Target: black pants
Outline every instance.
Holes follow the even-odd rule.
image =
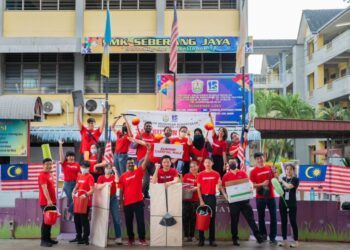
[[[269,211],[270,217],[270,232],[269,237],[271,241],[274,241],[276,237],[277,233],[277,226],[276,207],[276,203],[274,198],[270,199],[256,199],[257,208],[258,212],[259,228],[260,233],[265,236],[267,235],[265,219],[265,210],[267,206]]]
[[[155,171],[155,164],[150,162],[147,167],[144,175],[142,187],[143,192],[144,196],[145,197],[149,197],[149,193],[150,177],[153,176],[153,175]],[[139,164],[139,166],[141,166],[143,161],[142,159]]]
[[[212,210],[212,215],[209,227],[209,242],[211,242],[215,241],[215,224],[216,206],[216,199],[215,195],[202,195],[204,203],[209,206]],[[199,241],[204,242],[205,238],[204,235],[204,231],[199,231]]]
[[[224,163],[223,156],[221,155],[212,155],[213,163],[214,163],[213,168],[213,169],[219,173],[222,178],[224,174]]]
[[[254,217],[253,210],[249,202],[249,200],[246,200],[242,201],[236,202],[228,204],[230,208],[231,222],[231,228],[232,240],[238,240],[238,226],[240,213],[242,213],[253,233],[256,238],[260,236],[259,230],[255,222]]]
[[[143,201],[141,201],[125,206],[124,205],[125,219],[127,230],[128,237],[130,241],[133,241],[135,237],[134,235],[133,226],[133,221],[134,215],[135,213],[136,218],[139,240],[145,240],[145,232],[144,211],[144,205]]]
[[[289,211],[287,211],[285,204],[280,201],[279,207],[280,211],[281,221],[281,228],[283,240],[287,240],[287,227],[288,221],[287,214],[289,215],[289,219],[293,232],[293,237],[295,241],[298,241],[298,228],[296,219],[297,215],[297,208],[296,204],[292,206],[288,205]]]
[[[50,225],[44,224],[44,216],[43,218],[41,228],[41,241],[45,241],[47,242],[51,240],[51,230],[52,226]],[[56,210],[56,207],[54,206],[50,207],[40,206],[43,212],[45,207],[45,211],[54,210]]]
[[[82,239],[86,241],[90,240],[89,239],[90,231],[90,226],[88,216],[89,216],[90,208],[89,206],[86,214],[80,214],[74,213],[74,220],[76,232],[76,238],[78,239]]]
[[[183,225],[184,237],[194,237],[196,220],[196,210],[199,204],[199,202],[198,201],[194,202],[190,201],[184,201],[183,204]]]

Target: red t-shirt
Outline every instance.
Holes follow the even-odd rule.
[[[76,186],[78,191],[83,190],[87,192],[89,192],[91,187],[94,187],[94,180],[93,176],[89,173],[87,174],[79,174],[77,180],[77,186]],[[88,196],[88,206],[92,206],[92,195]],[[80,196],[86,193],[84,192],[79,192],[78,195]]]
[[[223,156],[221,155],[225,152],[227,152],[227,142],[223,140],[219,140],[218,136],[215,133],[213,136],[213,141],[212,146],[213,150],[212,151],[212,155],[218,155]]]
[[[213,170],[209,172],[205,171],[200,172],[197,177],[197,183],[200,184],[200,190],[202,194],[209,195],[215,195],[216,193],[216,185],[219,183],[220,179],[220,174],[214,170]]]
[[[146,171],[141,168],[143,167],[138,167],[136,170],[132,171],[128,171],[121,175],[120,179],[119,180],[119,188],[123,189],[124,205],[126,206],[143,200],[142,185],[142,180],[145,172]]]
[[[183,145],[183,150],[182,161],[190,161],[190,150],[191,146],[189,145],[188,144],[188,138],[184,137],[184,138],[175,137],[177,138],[170,138],[170,139],[171,144],[179,144]]]
[[[116,154],[117,153],[128,153],[129,149],[129,147],[131,143],[128,138],[128,136],[127,134],[123,135],[121,131],[117,131],[116,133],[117,137],[115,149]]]
[[[236,150],[233,154],[231,154],[234,158],[238,156],[238,151],[240,144],[240,142],[236,143],[232,143],[229,149],[229,152]]]
[[[199,151],[196,147],[192,146],[191,149],[191,154],[195,155],[198,159],[198,157],[202,157],[202,159],[201,161],[197,160],[196,161],[199,167],[199,171],[201,172],[201,171],[205,170],[204,164],[204,160],[209,156],[209,153],[206,147],[204,147],[200,150]]]
[[[274,189],[271,180],[273,177],[272,169],[271,166],[267,166],[261,167],[256,166],[250,173],[250,180],[254,183],[259,184],[265,181],[266,180],[270,180],[269,185],[270,193],[269,198],[273,198],[275,197],[274,193]],[[261,199],[266,198],[258,193],[258,190],[256,193],[256,197],[257,199]]]
[[[68,163],[70,162],[64,161],[62,164],[62,168],[64,177],[64,181],[76,181],[77,178],[79,173],[80,173],[80,166],[78,162]]]
[[[147,152],[147,148],[146,147],[142,145],[138,145],[137,148],[137,161],[139,161],[144,158]],[[142,133],[142,140],[146,142],[151,143],[152,149],[151,147],[151,152],[153,152],[153,144],[155,141],[154,135],[152,134]],[[140,135],[138,134],[136,137],[136,139],[141,139]]]
[[[39,202],[40,206],[46,206],[47,204],[47,200],[44,194],[42,187],[42,185],[46,184],[49,195],[53,204],[56,204],[57,200],[56,197],[56,193],[55,186],[52,175],[48,172],[41,172],[39,175],[38,179],[39,191]]]
[[[82,128],[80,132],[81,136],[80,153],[82,154],[86,151],[90,151],[90,148],[92,144],[96,144],[98,142],[101,135],[100,127],[94,130],[88,130],[85,126],[82,126]],[[90,133],[88,132],[90,131]]]
[[[244,171],[238,170],[238,172],[236,174],[231,172],[231,171],[228,172],[223,176],[222,181],[222,186],[225,187],[225,183],[231,181],[233,181],[243,179],[249,179],[248,175]]]
[[[95,166],[97,163],[97,154],[93,154],[95,155],[90,155],[89,160],[90,166],[89,171],[91,174],[96,173],[98,174],[102,174],[103,171],[101,170],[104,168],[96,168],[96,169],[95,171]]]
[[[192,184],[194,187],[197,186],[197,177],[191,173],[188,173],[184,175],[183,179],[183,183],[185,183]],[[196,190],[194,193],[193,191],[193,195],[191,200],[189,201],[197,201],[199,200],[198,193]]]
[[[175,168],[171,168],[167,171],[164,171],[163,168],[160,168],[158,171],[157,178],[158,176],[158,183],[164,183],[173,181],[177,176],[178,178],[178,173],[176,169]]]
[[[110,192],[110,196],[115,196],[116,194],[116,188],[115,175],[110,175],[108,178],[104,175],[102,175],[98,177],[97,183],[100,184],[107,183],[111,183]]]

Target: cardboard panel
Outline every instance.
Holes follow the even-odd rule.
[[[182,240],[182,217],[174,217],[177,223],[174,225],[170,227],[166,227],[159,224],[162,218],[162,216],[151,216],[150,221],[150,246],[153,247],[165,247],[169,246],[176,247],[181,247],[183,243]]]
[[[181,182],[176,184],[172,185],[168,188],[168,203],[169,213],[173,216],[177,216],[181,217],[182,215],[182,198],[183,200],[182,194],[183,190]]]
[[[150,215],[153,216],[163,216],[166,212],[165,193],[165,188],[164,184],[150,184],[150,194],[151,198],[150,207]]]
[[[106,209],[109,209],[110,197],[110,185],[108,184],[101,190],[99,190],[96,188],[97,184],[95,187],[95,192],[94,190],[92,206]]]
[[[183,246],[183,232],[182,217],[174,217],[177,223],[174,225],[170,227],[167,227],[167,246],[174,247],[179,247]]]

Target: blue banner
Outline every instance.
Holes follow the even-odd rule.
[[[299,168],[299,180],[302,181],[320,182],[325,181],[327,169],[327,166],[325,165],[300,165]]]
[[[1,165],[1,181],[5,181],[22,180],[28,180],[28,164],[7,164],[5,165]]]

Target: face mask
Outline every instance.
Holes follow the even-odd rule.
[[[83,174],[87,174],[89,172],[89,168],[81,168],[81,173]]]
[[[200,150],[204,147],[205,141],[204,137],[201,135],[194,135],[193,145],[198,149]]]
[[[237,168],[237,164],[235,163],[230,163],[229,166],[231,170],[235,170]]]
[[[96,154],[97,152],[97,150],[95,149],[91,149],[91,154]]]
[[[127,133],[127,127],[122,127],[122,133]]]
[[[111,175],[112,174],[112,170],[110,169],[105,169],[104,171],[106,175]]]
[[[182,138],[186,136],[186,133],[184,132],[180,132],[180,137],[182,137]]]
[[[165,137],[171,137],[172,133],[170,132],[166,133],[165,132]]]

